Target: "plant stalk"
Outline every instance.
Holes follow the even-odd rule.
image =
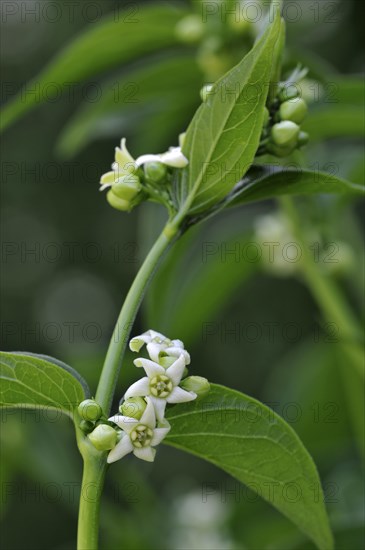
[[[114,393],[120,369],[132,326],[147,286],[161,258],[166,250],[172,242],[177,232],[167,231],[165,228],[150,251],[142,265],[128,293],[123,305],[112,336],[107,353],[100,378],[95,398],[97,402],[102,408],[105,414],[109,414]]]
[[[98,546],[99,522],[100,501],[103,488],[106,469],[105,453],[100,453],[98,457],[92,454],[84,455],[84,465],[79,508],[77,547],[78,550],[97,550]]]

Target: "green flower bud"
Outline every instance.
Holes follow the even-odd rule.
[[[78,412],[81,418],[86,421],[90,421],[95,422],[100,418],[102,414],[102,410],[99,404],[94,401],[96,400],[91,399],[87,399],[80,403],[78,407]]]
[[[293,122],[289,121],[284,121],[274,125],[272,128],[271,135],[274,144],[287,147],[295,145],[297,141],[299,135],[300,129],[298,125]]]
[[[112,427],[106,424],[99,424],[88,436],[94,447],[100,451],[105,451],[113,449],[115,447],[117,440],[117,434],[116,430]]]
[[[307,144],[309,140],[309,136],[308,133],[301,131],[299,134],[297,142],[299,147],[303,146]]]
[[[131,174],[129,175],[123,176],[120,178],[112,185],[111,190],[118,198],[126,201],[130,201],[135,198],[141,189],[140,179],[135,175]]]
[[[167,172],[167,166],[160,162],[155,161],[153,162],[148,162],[144,165],[144,169],[146,180],[152,183],[161,183],[166,180]]]
[[[269,110],[265,107],[264,110],[264,114],[263,125],[264,127],[268,124],[270,116]]]
[[[243,35],[250,33],[251,30],[253,30],[253,26],[251,22],[243,17],[238,7],[236,13],[228,13],[227,23],[231,30],[242,36]]]
[[[282,158],[289,156],[294,150],[296,146],[294,145],[283,147],[278,146],[273,143],[268,143],[267,146],[267,152],[277,157]]]
[[[121,211],[125,211],[129,212],[132,208],[132,205],[130,201],[122,199],[118,197],[113,193],[112,189],[110,189],[106,195],[108,203],[114,208]]]
[[[203,102],[206,102],[208,97],[212,90],[213,86],[213,84],[207,84],[203,86],[203,87],[200,91],[200,95]]]
[[[182,19],[178,22],[175,28],[175,32],[178,39],[185,43],[189,44],[198,42],[202,37],[204,33],[204,27],[201,18],[197,15],[188,15]]]
[[[297,124],[301,124],[305,118],[307,113],[308,109],[306,102],[301,98],[296,98],[286,101],[281,104],[279,112],[280,114],[281,120],[286,120],[291,121]]]
[[[120,413],[125,416],[139,420],[142,416],[146,408],[147,404],[145,400],[141,397],[131,397],[126,399],[119,408]]]
[[[90,433],[94,428],[94,423],[86,420],[82,420],[79,425],[80,429],[85,433]]]
[[[198,397],[202,397],[208,394],[210,390],[210,383],[206,378],[198,376],[191,376],[181,381],[180,385],[184,390],[191,391],[197,394]]]

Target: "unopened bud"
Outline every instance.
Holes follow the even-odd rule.
[[[135,175],[131,174],[129,175],[123,176],[116,181],[112,186],[111,191],[120,199],[127,201],[129,201],[136,197],[141,189],[140,179]]]
[[[210,390],[210,383],[206,378],[198,376],[190,376],[181,381],[180,385],[184,390],[189,391],[196,393],[198,397],[202,397],[208,394]]]
[[[123,199],[118,198],[110,189],[107,194],[107,200],[110,205],[114,208],[121,211],[125,211],[128,212],[132,210],[132,206],[131,202]]]
[[[82,420],[79,425],[80,429],[86,434],[91,432],[94,428],[94,423],[90,421],[84,420]]]
[[[205,102],[212,91],[213,87],[213,84],[207,84],[205,85],[204,85],[200,92],[200,95],[203,102]]]
[[[299,147],[303,146],[307,144],[309,140],[309,136],[308,133],[301,131],[299,134],[297,142]]]
[[[289,121],[284,121],[274,125],[271,132],[271,136],[274,143],[279,146],[292,146],[296,144],[299,135],[300,129],[298,125],[293,122]]]
[[[106,424],[99,424],[88,436],[94,447],[100,451],[105,451],[113,449],[115,447],[117,440],[117,434],[116,430],[112,427]]]
[[[147,404],[145,400],[141,397],[131,397],[126,399],[119,408],[120,413],[125,416],[139,420],[142,416],[146,408]]]
[[[305,118],[307,113],[308,109],[306,102],[301,98],[295,98],[287,101],[281,104],[279,112],[281,120],[286,121],[291,121],[297,124],[301,124]]]
[[[167,172],[167,166],[160,162],[154,161],[145,163],[144,169],[146,180],[152,183],[159,183],[163,182],[166,178]]]
[[[195,43],[199,41],[202,37],[204,32],[204,28],[200,16],[192,14],[185,17],[178,22],[175,28],[175,32],[178,39],[185,43]]]
[[[271,154],[279,158],[283,158],[288,156],[294,151],[295,147],[295,145],[285,147],[281,147],[272,143],[268,143],[267,146],[267,151]]]
[[[88,399],[81,402],[78,407],[78,412],[81,418],[86,421],[90,421],[95,422],[100,418],[102,414],[102,410],[99,404],[95,400],[91,399]]]

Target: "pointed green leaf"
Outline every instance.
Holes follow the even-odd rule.
[[[0,129],[4,129],[31,108],[42,103],[45,99],[50,100],[52,91],[56,94],[60,86],[78,85],[83,81],[106,70],[137,58],[142,55],[151,53],[172,45],[177,42],[174,29],[176,24],[184,14],[184,10],[176,6],[170,6],[166,3],[162,4],[157,3],[149,6],[131,5],[125,10],[106,18],[99,24],[83,32],[56,56],[43,71],[33,81],[25,86],[30,89],[34,85],[37,91],[31,94],[19,95],[7,103],[2,112]]]
[[[47,356],[27,353],[10,353],[0,352],[0,405],[4,407],[25,407],[34,408],[45,407],[59,410],[72,417],[73,412],[80,402],[91,395],[86,383],[79,374],[70,367],[62,362]]]
[[[187,131],[183,150],[189,161],[189,166],[182,172],[180,185],[188,195],[187,203],[190,207],[189,213],[195,213],[207,209],[228,194],[235,184],[251,165],[257,150],[263,125],[264,109],[269,88],[275,45],[280,34],[281,24],[278,11],[274,21],[266,30],[260,39],[242,61],[215,84],[207,99],[197,111]]]
[[[212,385],[211,391],[207,396],[192,403],[180,404],[169,409],[166,415],[172,427],[164,442],[207,460],[224,470],[256,492],[292,521],[322,550],[329,550],[333,548],[333,542],[324,503],[320,480],[314,462],[292,428],[279,416],[263,404],[239,392],[217,385]]]
[[[249,171],[246,176],[236,187],[223,206],[235,206],[246,203],[273,198],[283,195],[308,195],[324,193],[329,193],[363,195],[365,192],[365,187],[348,181],[328,173],[301,169],[295,170],[282,167],[267,165],[253,166]]]

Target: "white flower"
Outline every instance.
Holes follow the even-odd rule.
[[[157,446],[164,438],[170,430],[170,424],[165,420],[162,427],[156,427],[156,417],[154,407],[151,399],[146,396],[147,406],[140,420],[121,415],[113,416],[108,420],[118,425],[124,432],[122,438],[110,452],[107,459],[108,464],[114,462],[122,458],[127,454],[131,452],[138,458],[146,461],[153,462],[155,457],[156,451],[153,447]]]
[[[187,166],[189,161],[183,154],[180,147],[171,147],[167,152],[160,154],[146,154],[141,156],[136,159],[136,165],[140,166],[147,162],[153,162],[155,161],[160,162],[168,166],[176,168],[183,168]]]
[[[162,334],[153,330],[148,330],[148,331],[139,336],[133,338],[130,342],[129,346],[132,351],[137,352],[146,344],[148,353],[151,359],[159,364],[159,362],[162,356],[178,357],[183,354],[185,361],[185,365],[190,364],[190,355],[184,348],[184,343],[180,340],[171,340]]]
[[[115,161],[112,165],[112,171],[106,173],[101,177],[100,184],[101,184],[100,191],[112,186],[120,177],[127,176],[133,173],[137,170],[137,166],[136,162],[130,154],[126,147],[126,140],[124,137],[121,141],[121,146],[115,148]]]
[[[184,390],[179,386],[186,364],[184,356],[185,355],[181,354],[167,369],[157,363],[148,359],[138,358],[133,363],[138,367],[143,367],[147,375],[130,386],[125,395],[124,398],[143,396],[149,396],[155,408],[156,414],[159,421],[163,420],[167,402],[172,404],[191,401],[197,397],[196,393]]]

